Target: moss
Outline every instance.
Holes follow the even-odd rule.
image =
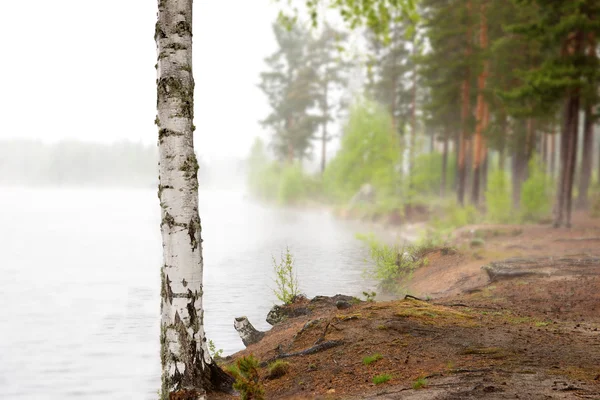
[[[193,81],[189,84],[186,85],[182,80],[172,76],[164,77],[158,80],[157,85],[157,102],[169,98],[177,98],[180,103],[180,110],[175,116],[186,118],[193,118],[193,97],[194,85]]]
[[[174,227],[176,223],[173,217],[167,212],[165,212],[165,216],[163,217],[162,224],[165,225],[165,224],[171,228],[173,228]]]
[[[281,360],[277,360],[269,365],[267,378],[272,379],[276,379],[281,377],[285,375],[289,372],[290,367],[289,363]]]
[[[164,47],[164,49],[169,50],[179,51],[188,49],[187,46],[177,42],[174,42]]]
[[[162,40],[160,39],[164,39],[167,37],[165,33],[162,29],[160,25],[160,21],[157,21],[156,25],[155,26],[155,33],[154,37],[155,41]]]
[[[197,179],[197,175],[199,168],[198,162],[196,157],[194,153],[190,153],[187,157],[183,164],[179,168],[180,171],[184,172],[184,176],[188,179]]]
[[[171,282],[168,277],[169,276],[165,274],[164,269],[161,269],[161,298],[166,302],[168,301],[171,305],[173,301],[173,293],[171,287]]]
[[[397,303],[397,312],[394,314],[398,317],[414,319],[424,324],[431,325],[447,326],[449,325],[471,327],[478,325],[474,320],[474,316],[445,307],[433,305],[422,301],[410,300],[405,300]]]
[[[176,24],[174,32],[179,36],[184,36],[188,34],[191,36],[192,34],[192,29],[190,25],[187,21],[183,20],[185,21],[181,21]]]
[[[184,136],[184,133],[174,131],[167,129],[160,129],[159,132],[159,142],[162,143],[165,138],[175,136]]]

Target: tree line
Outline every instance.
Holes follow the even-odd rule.
[[[370,14],[357,14],[367,26],[363,31],[365,63],[349,62],[343,50],[350,46],[349,35],[325,25],[312,32],[296,23],[289,29],[276,24],[273,29],[280,49],[266,60],[266,70],[261,76],[261,87],[271,104],[272,112],[263,122],[272,134],[270,144],[275,156],[286,163],[301,162],[319,149],[325,186],[329,186],[325,148],[333,133],[328,128],[334,118],[342,122],[344,135],[359,123],[349,113],[358,109],[349,105],[348,80],[352,68],[360,68],[364,81],[362,97],[375,102],[388,116],[398,155],[389,159],[395,165],[394,188],[396,197],[411,201],[415,196],[423,166],[439,164],[439,172],[428,178],[440,184],[435,195],[453,195],[460,206],[472,205],[484,211],[488,208],[489,181],[502,183],[511,194],[510,206],[515,210],[523,208],[523,184],[533,178],[545,180],[544,190],[554,190],[554,226],[570,225],[572,206],[588,207],[593,176],[594,157],[600,158],[600,151],[594,151],[594,130],[598,117],[599,80],[598,45],[600,2],[589,0],[559,2],[547,0],[423,0],[412,9],[392,7],[374,20]],[[342,137],[342,148],[336,157],[348,158],[352,150]],[[374,132],[366,126],[358,136],[366,140]],[[359,151],[354,162],[367,154]],[[377,178],[366,176],[363,183]],[[423,157],[430,153],[428,163]]]

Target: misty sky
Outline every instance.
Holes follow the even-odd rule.
[[[0,139],[31,138],[52,142],[66,138],[102,142],[112,142],[124,139],[156,144],[155,111],[156,48],[153,38],[158,3],[152,0],[30,0],[26,1],[3,1],[0,23],[2,94],[0,98]],[[256,86],[265,57],[276,49],[271,26],[278,12],[277,6],[270,0],[196,0],[194,7],[194,70],[196,82],[196,147],[203,158],[245,156],[255,135],[267,137],[256,121],[268,115],[269,109],[263,94]]]

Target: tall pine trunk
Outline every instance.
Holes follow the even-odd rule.
[[[155,37],[158,50],[157,81],[157,124],[159,129],[158,142],[160,162],[158,195],[160,202],[162,219],[161,226],[163,249],[163,264],[161,268],[161,298],[160,353],[162,369],[161,399],[169,399],[172,392],[185,391],[198,398],[206,398],[206,391],[228,390],[233,382],[213,361],[207,349],[203,325],[202,284],[203,268],[201,226],[198,210],[198,167],[193,144],[194,81],[192,71],[192,0],[159,0],[158,5],[158,19]]]
[[[440,194],[443,198],[446,194],[447,180],[447,176],[448,154],[448,148],[449,140],[447,132],[444,133],[443,144],[442,156],[441,175],[441,180]]]
[[[594,122],[592,116],[592,109],[590,105],[586,105],[584,117],[584,129],[582,153],[582,158],[579,177],[578,207],[584,208],[588,206],[588,191],[591,179],[593,164],[593,144],[594,146],[593,130]]]
[[[572,197],[572,190],[576,164],[579,118],[579,113],[581,98],[581,94],[578,88],[569,89],[566,99],[563,128],[561,134],[561,156],[559,184],[557,190],[557,202],[556,200],[554,227],[559,227],[563,225],[570,227],[571,223]],[[564,42],[563,53],[564,56],[581,53],[583,48],[583,34],[577,31],[574,35],[570,35]]]
[[[459,204],[463,206],[465,197],[467,172],[466,168],[467,146],[470,108],[470,68],[466,67],[464,80],[462,85],[461,126],[459,141],[458,158],[458,170],[457,199]],[[467,44],[466,51],[465,51],[467,60],[469,60],[471,55],[471,30],[470,21],[466,22],[468,25],[466,34]],[[467,6],[468,18],[470,20],[471,8],[471,1],[467,0]]]
[[[326,151],[328,136],[327,128],[328,128],[329,113],[328,94],[328,88],[329,86],[326,82],[325,86],[323,106],[323,113],[325,120],[323,123],[322,141],[321,146],[322,146],[321,151],[321,173],[324,173],[326,166]]]
[[[552,132],[549,139],[549,166],[550,176],[552,180],[553,181],[554,181],[556,174],[556,168],[557,150],[555,142],[556,142],[556,136],[554,132]]]
[[[489,63],[486,59],[482,70],[478,77],[478,90],[476,110],[476,116],[477,122],[473,145],[473,180],[471,196],[471,200],[475,207],[479,205],[481,171],[481,167],[483,155],[483,132],[486,128],[485,123],[485,101],[483,93],[485,89]],[[480,46],[483,52],[487,49],[487,22],[485,14],[485,3],[482,3],[480,10]]]

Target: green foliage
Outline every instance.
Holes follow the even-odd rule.
[[[268,370],[268,378],[271,379],[276,379],[281,377],[285,375],[289,372],[290,367],[289,363],[282,360],[277,360],[269,365]]]
[[[486,218],[491,222],[496,223],[508,223],[514,220],[512,209],[511,195],[509,182],[507,173],[501,170],[496,170],[490,174],[487,191],[486,192],[487,210]]]
[[[299,199],[305,198],[307,193],[307,181],[305,176],[302,171],[301,167],[298,165],[286,166],[282,171],[279,184],[277,200],[281,204],[290,204]]]
[[[373,383],[376,385],[382,384],[387,382],[391,380],[392,378],[392,376],[388,374],[380,374],[382,375],[378,375],[373,378]]]
[[[444,231],[452,231],[460,227],[476,223],[481,218],[477,210],[474,206],[468,205],[461,207],[456,202],[450,202],[444,206],[442,212],[443,218],[433,218],[432,224],[436,229]]]
[[[294,260],[289,248],[286,248],[286,253],[281,255],[280,263],[273,256],[274,271],[276,276],[275,281],[277,288],[273,291],[277,298],[285,304],[291,304],[299,293],[299,285],[293,264]]]
[[[442,173],[441,169],[442,165],[442,155],[438,153],[429,153],[417,155],[414,160],[414,167],[410,179],[411,190],[417,194],[437,194],[440,190],[442,179]],[[447,170],[453,171],[452,167]]]
[[[413,389],[417,390],[422,388],[426,387],[428,383],[427,381],[428,380],[423,377],[419,377],[412,385]]]
[[[356,237],[368,246],[372,264],[372,268],[367,271],[369,276],[379,281],[380,286],[384,291],[391,292],[396,292],[399,288],[399,282],[408,278],[414,270],[425,263],[425,259],[419,259],[418,255],[421,251],[419,247],[407,245],[403,247],[382,243],[375,239],[374,235],[364,235],[358,234]]]
[[[416,8],[416,0],[305,0],[305,6],[313,26],[317,26],[321,17],[320,12],[328,8],[337,9],[344,22],[352,29],[362,26],[366,26],[384,37],[389,39],[390,21],[398,21],[401,17],[405,16],[415,23],[419,21],[419,15]],[[291,15],[288,11],[280,10],[280,19],[287,26],[293,26],[298,17],[298,8],[294,7],[291,11]],[[291,4],[288,0],[287,5]]]
[[[364,357],[362,360],[363,365],[369,365],[379,360],[383,359],[383,357],[381,354],[377,353],[376,354],[372,354],[374,355]]]
[[[600,218],[600,194],[596,194],[592,199],[591,212],[592,217],[596,218]]]
[[[475,237],[471,240],[470,245],[472,247],[482,247],[486,244],[485,243],[484,239]]]
[[[216,346],[212,340],[208,340],[208,346],[209,352],[211,356],[215,361],[220,361],[218,360],[222,359],[223,349],[216,349]]]
[[[523,221],[539,221],[549,216],[551,205],[551,187],[549,178],[535,157],[529,163],[529,178],[523,183],[521,193],[521,209]]]
[[[373,291],[369,292],[363,291],[363,295],[365,296],[367,302],[374,302],[375,300],[376,294],[377,293]]]
[[[270,162],[267,157],[264,144],[261,140],[257,138],[254,143],[247,161],[248,169],[248,186],[252,195],[261,200],[266,201],[273,201],[283,205],[293,204],[305,200],[309,197],[317,197],[321,191],[321,186],[320,179],[304,174],[299,164],[280,164],[276,162]]]
[[[348,201],[359,189],[363,184],[370,183],[376,190],[378,196],[395,192],[397,178],[396,167],[399,161],[400,147],[396,136],[393,132],[391,117],[382,107],[370,101],[362,100],[353,106],[351,110],[349,120],[344,129],[340,149],[325,171],[324,176],[324,190],[333,200]]]
[[[257,359],[252,355],[237,359],[235,367],[229,367],[228,370],[236,380],[233,386],[234,389],[240,392],[242,400],[264,400],[264,389],[262,385],[259,381],[259,370],[258,372],[259,363]]]

